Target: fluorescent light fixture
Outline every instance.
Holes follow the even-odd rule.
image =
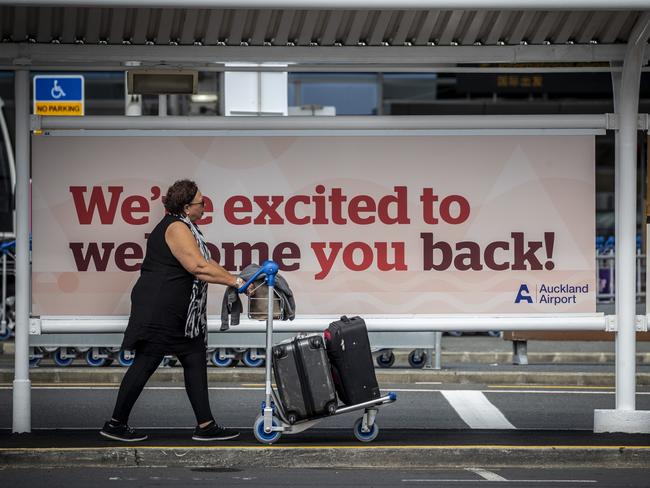
[[[191,96],[191,101],[195,103],[216,103],[218,99],[218,95],[216,94],[195,94]]]

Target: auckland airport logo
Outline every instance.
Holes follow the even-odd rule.
[[[515,304],[523,303],[534,304],[532,303],[549,304],[555,306],[569,304],[576,304],[579,295],[584,295],[589,293],[589,285],[574,285],[566,284],[548,285],[546,284],[536,285],[532,291],[527,284],[522,283],[519,288],[514,301]]]

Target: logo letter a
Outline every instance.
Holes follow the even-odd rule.
[[[521,302],[521,301],[525,301],[532,304],[533,300],[529,293],[530,293],[528,288],[526,284],[521,284],[514,303],[517,304]]]

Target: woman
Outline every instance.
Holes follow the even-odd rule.
[[[112,418],[100,432],[103,436],[120,441],[144,441],[147,437],[127,425],[130,412],[148,380],[157,368],[166,354],[175,354],[184,368],[185,387],[198,423],[191,438],[202,441],[235,439],[240,433],[221,426],[214,421],[209,404],[206,366],[207,284],[212,283],[238,287],[243,286],[243,280],[229,273],[211,258],[203,236],[194,222],[202,217],[204,210],[203,196],[194,182],[187,180],[176,181],[168,190],[164,202],[167,213],[150,234],[140,276],[131,293],[132,309],[121,348],[136,351],[134,362],[123,377]]]

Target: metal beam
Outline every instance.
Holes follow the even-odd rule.
[[[16,299],[14,376],[13,389],[13,433],[31,432],[31,383],[29,377],[29,345],[28,340],[31,303],[30,290],[30,247],[29,243],[30,189],[29,176],[30,160],[30,132],[29,124],[30,102],[30,72],[26,70],[18,70],[15,75],[14,83],[15,93],[16,141],[15,155],[16,169],[16,256],[15,263]]]
[[[479,41],[478,36],[484,21],[488,13],[489,12],[481,10],[474,13],[474,16],[469,26],[463,36],[461,42],[461,44],[467,45]]]
[[[415,37],[415,45],[427,45],[431,37],[434,28],[441,14],[441,12],[437,10],[432,10],[427,13],[418,30]]]
[[[271,10],[260,10],[257,14],[254,27],[253,34],[250,41],[251,45],[255,45],[259,46],[263,45],[266,39],[266,35],[271,18],[272,12]]]
[[[348,32],[347,32],[344,44],[354,46],[358,44],[361,39],[360,38],[365,22],[368,16],[368,11],[358,11],[354,13]]]
[[[439,39],[439,44],[444,45],[450,44],[451,42],[455,40],[455,35],[458,29],[459,24],[465,12],[457,10],[452,12],[448,19]]]
[[[509,11],[500,11],[497,16],[495,20],[493,25],[487,35],[485,40],[485,44],[492,45],[496,44],[498,40],[503,40],[503,36],[506,25],[509,18],[513,13]]]
[[[614,3],[610,0],[402,0],[398,2],[392,0],[232,0],[187,0],[181,5],[185,8],[224,8],[229,9],[282,8],[306,10],[311,9],[366,9],[370,10],[389,9],[438,9],[445,10],[464,9],[477,9],[496,10],[501,9],[524,10],[532,9],[543,10],[617,10],[644,10],[650,8],[648,0],[618,0]],[[78,7],[91,6],[114,7],[127,7],[174,8],[179,6],[178,0],[0,0],[0,5],[46,6],[73,6]]]
[[[544,41],[548,40],[549,36],[552,31],[556,26],[561,14],[560,12],[549,12],[544,14],[544,17],[539,26],[533,35],[531,41],[532,44],[540,44]]]
[[[383,10],[379,15],[374,25],[368,44],[375,46],[381,45],[384,40],[386,30],[393,14],[394,13],[388,10]]]
[[[329,130],[364,129],[375,130],[498,129],[607,129],[611,125],[607,114],[585,115],[552,115],[486,115],[444,116],[403,116],[399,117],[383,116],[310,117],[202,117],[170,116],[163,118],[152,116],[129,117],[125,116],[46,117],[32,116],[32,130],[111,130],[130,129],[141,130]]]
[[[494,315],[485,314],[481,315],[458,314],[456,315],[426,315],[364,316],[369,332],[469,331],[514,330],[530,329],[535,330],[610,330],[609,325],[614,317],[596,314]],[[35,329],[40,329],[40,334],[119,333],[124,331],[128,321],[128,317],[97,317],[49,316],[38,319],[40,327],[35,325]],[[323,324],[339,318],[338,316],[300,316],[289,323],[277,321],[273,326],[274,332],[322,332]],[[239,326],[232,326],[225,334],[236,334],[256,332],[265,332],[266,324],[259,321],[243,319]],[[208,317],[208,332],[219,332],[220,319],[216,317]]]
[[[300,31],[298,38],[298,45],[309,46],[314,36],[314,31],[316,24],[317,19],[318,21],[319,11],[312,10],[307,12],[304,18]]]
[[[140,61],[143,66],[165,64],[171,68],[180,67],[215,66],[234,61],[259,63],[282,62],[297,65],[304,63],[311,65],[320,64],[324,66],[331,64],[356,66],[385,65],[420,65],[478,63],[581,62],[609,62],[623,59],[626,45],[471,46],[405,46],[325,47],[247,46],[109,46],[38,44],[1,44],[0,49],[0,69],[15,69],[18,64],[31,63],[32,67],[59,65],[71,69],[124,66],[125,61]]]
[[[295,13],[295,10],[283,10],[280,15],[279,25],[278,25],[273,44],[279,46],[283,46],[287,43]]]
[[[608,25],[599,41],[606,44],[615,42],[618,36],[621,32],[623,26],[630,15],[630,12],[617,12],[614,16],[608,23]]]

